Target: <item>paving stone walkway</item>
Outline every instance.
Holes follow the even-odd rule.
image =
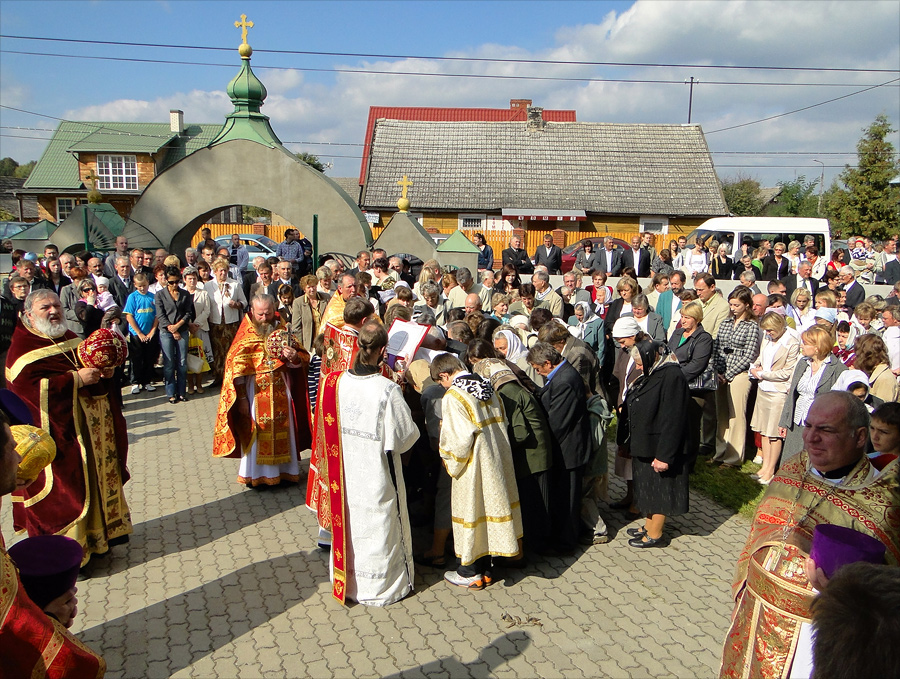
[[[236,484],[237,461],[211,458],[212,424],[218,396],[210,390],[184,404],[169,405],[161,389],[152,394],[125,395],[132,479],[125,489],[136,527],[130,543],[90,562],[91,577],[79,584],[79,616],[72,631],[106,658],[109,677],[430,677],[714,677],[730,612],[729,587],[735,561],[748,532],[748,522],[692,492],[690,514],[669,522],[670,547],[638,551],[626,545],[624,515],[606,513],[610,528],[619,534],[609,544],[589,547],[572,558],[548,558],[513,572],[480,593],[460,590],[442,581],[442,571],[417,567],[415,593],[388,608],[342,607],[330,597],[327,555],[315,548],[315,518],[303,505],[303,491],[296,487],[255,491]],[[13,543],[8,501],[0,514],[0,527]],[[508,625],[503,615],[539,618],[540,625]],[[621,496],[625,489],[614,480],[611,494]]]

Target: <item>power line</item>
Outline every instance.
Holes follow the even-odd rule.
[[[297,71],[301,72],[426,77],[502,80],[633,84],[650,84],[683,85],[683,79],[678,78],[669,80],[628,78],[600,78],[553,76],[488,74],[425,72],[343,68],[321,68],[286,66],[272,66],[256,64],[255,68],[265,70]],[[231,63],[198,62],[130,57],[50,53],[16,50],[0,49],[0,53],[61,58],[136,63],[234,68],[237,64]],[[859,83],[813,83],[750,81],[720,81],[704,80],[702,85],[727,86],[772,86],[795,87],[858,87]]]
[[[627,67],[746,70],[820,72],[881,73],[900,73],[900,69],[875,69],[824,67],[765,66],[662,63],[634,62],[604,62],[472,57],[456,57],[425,55],[403,55],[354,53],[264,49],[259,49],[254,52],[289,55],[364,58],[391,59],[413,59],[437,61],[496,63],[594,66]],[[117,46],[162,48],[228,52],[232,52],[233,48],[206,46],[92,40],[35,36],[0,35],[0,38],[24,40]]]
[[[707,135],[729,130],[735,129],[775,119],[807,110],[853,96],[900,81],[900,77],[889,81],[828,100],[797,109],[761,119],[715,130],[707,131],[703,134]]]

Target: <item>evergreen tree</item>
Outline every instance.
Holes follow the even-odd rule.
[[[883,239],[900,231],[900,187],[891,183],[900,173],[900,164],[896,156],[894,146],[886,138],[894,132],[887,117],[881,113],[865,131],[857,145],[858,163],[856,168],[847,166],[838,179],[827,192],[825,210],[830,219],[833,232],[842,236],[855,235],[868,236],[875,239]]]

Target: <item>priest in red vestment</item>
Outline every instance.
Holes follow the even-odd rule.
[[[25,591],[16,566],[6,551],[2,536],[0,536],[0,677],[47,677],[51,679],[74,677],[89,679],[103,677],[106,667],[104,660],[67,631],[75,614],[77,601],[72,590],[53,600],[42,609],[29,598]],[[15,490],[19,458],[6,416],[2,414],[0,418],[0,497]]]
[[[105,554],[111,546],[126,541],[133,528],[123,486],[129,477],[126,465],[128,446],[126,423],[118,399],[113,395],[114,383],[97,368],[84,368],[75,353],[81,339],[66,328],[61,303],[57,295],[49,290],[36,290],[25,299],[24,313],[14,331],[6,362],[6,377],[9,388],[25,402],[36,425],[50,434],[57,446],[56,458],[29,487],[13,494],[13,519],[16,532],[27,531],[28,535],[63,534],[78,541],[84,549],[84,564],[94,554]]]
[[[225,361],[223,384],[214,430],[213,457],[241,458],[238,481],[249,486],[276,485],[284,481],[299,482],[299,452],[310,447],[311,442],[307,380],[309,354],[297,343],[290,342],[283,322],[276,314],[274,297],[262,293],[251,300],[249,314],[243,318]],[[274,341],[275,338],[285,338],[286,342]]]

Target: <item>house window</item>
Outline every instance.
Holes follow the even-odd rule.
[[[136,162],[136,157],[128,155],[97,155],[98,190],[138,190],[138,180]]]
[[[458,229],[467,230],[478,230],[482,229],[486,215],[482,214],[460,214],[458,218],[459,222],[458,225]]]
[[[74,210],[77,205],[84,203],[84,200],[80,198],[57,198],[57,223],[60,223],[68,217]]]
[[[640,219],[640,232],[645,232],[659,234],[668,234],[668,218],[664,217],[660,217],[642,216]]]

